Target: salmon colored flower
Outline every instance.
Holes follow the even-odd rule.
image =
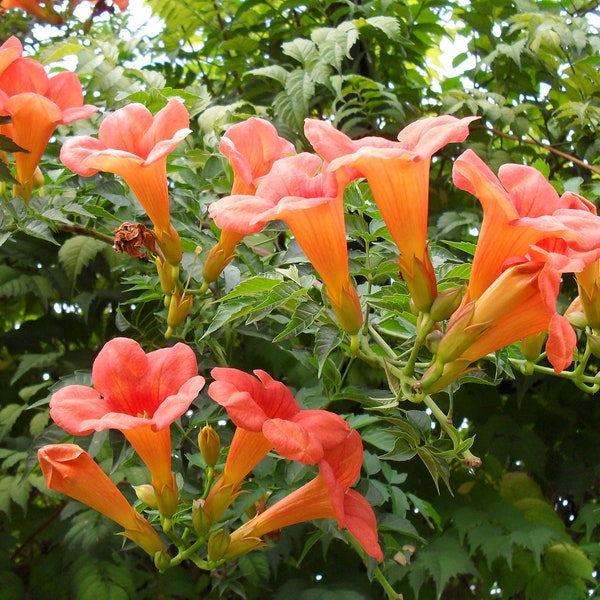
[[[253,195],[261,178],[267,174],[276,160],[296,153],[294,146],[291,142],[279,136],[275,127],[267,121],[256,117],[251,117],[245,121],[231,126],[222,137],[220,144],[220,151],[228,160],[233,170],[234,178],[231,194]],[[226,228],[222,228],[220,239],[217,245],[211,249],[203,268],[203,279],[208,283],[215,281],[234,255],[235,248],[245,234]]]
[[[475,360],[520,340],[548,331],[547,356],[557,373],[570,366],[577,338],[567,320],[555,311],[562,273],[582,271],[600,255],[600,222],[592,205],[580,196],[568,192],[560,197],[537,170],[521,165],[503,165],[497,178],[473,152],[468,149],[455,163],[455,181],[458,186],[477,195],[485,209],[468,288],[460,306],[450,319],[444,336],[438,345],[434,364],[425,372],[421,383],[426,392],[438,391],[453,381]]]
[[[501,165],[497,177],[472,150],[466,150],[455,162],[453,175],[456,186],[475,195],[482,204],[484,216],[479,235],[477,252],[474,256],[467,298],[478,298],[501,273],[508,258],[526,255],[530,246],[545,238],[556,237],[567,239],[570,246],[578,250],[589,250],[599,246],[598,222],[594,205],[579,195],[569,192],[560,196],[540,172],[529,166],[514,164]]]
[[[343,196],[345,183],[344,174],[337,175],[322,169],[322,160],[313,154],[303,153],[278,160],[257,187],[255,195],[234,195],[220,199],[208,208],[218,226],[244,233],[254,233],[263,228],[267,221],[282,220],[286,222],[300,246],[325,284],[328,298],[342,328],[354,336],[359,330],[363,322],[359,296],[349,278],[348,267],[348,254],[344,219]]]
[[[91,116],[98,108],[83,104],[82,88],[76,73],[65,72],[49,77],[40,63],[32,59],[14,56],[18,52],[22,53],[22,46],[16,38],[12,37],[0,47],[0,116],[10,116],[10,123],[0,124],[0,133],[8,137],[28,152],[15,152],[16,178],[20,184],[14,192],[28,202],[34,183],[34,176],[40,160],[57,125],[70,123],[77,120]]]
[[[326,451],[340,443],[348,434],[350,427],[339,415],[323,410],[302,410],[288,388],[283,383],[273,380],[266,372],[259,370],[254,371],[256,377],[233,368],[216,368],[211,371],[214,382],[210,384],[208,392],[210,397],[226,409],[236,429],[227,457],[223,473],[210,490],[204,508],[213,519],[217,519],[236,496],[241,483],[248,473],[273,449],[284,458],[300,461],[305,464],[316,464],[322,459]]]
[[[447,115],[423,119],[410,124],[398,134],[398,143],[377,137],[368,137],[353,141],[327,122],[309,119],[305,123],[305,134],[315,150],[329,163],[328,169],[332,171],[345,170],[350,178],[365,177],[368,181],[379,209],[388,229],[400,252],[399,261],[400,271],[406,283],[414,303],[419,310],[428,312],[437,294],[437,284],[427,247],[427,233],[430,161],[433,154],[448,143],[464,141],[469,133],[468,124],[478,117],[457,118]]]
[[[171,223],[166,164],[167,157],[190,132],[188,111],[180,100],[171,97],[166,106],[153,116],[144,105],[136,103],[127,105],[106,117],[99,127],[98,138],[79,136],[67,139],[62,146],[60,158],[69,169],[83,176],[92,176],[100,171],[113,173],[123,177],[153,223],[160,247],[168,263],[178,264],[181,258],[181,248],[178,235]]]
[[[178,497],[175,478],[171,471],[171,446],[170,425],[187,410],[204,385],[204,378],[197,375],[198,368],[195,354],[191,348],[181,343],[146,354],[136,341],[126,338],[116,338],[106,343],[94,361],[92,372],[93,388],[79,385],[65,386],[53,395],[50,402],[50,415],[58,425],[73,435],[87,435],[95,431],[119,429],[131,444],[150,471],[161,514],[169,518],[175,509]]]
[[[130,539],[152,556],[159,552],[165,552],[165,547],[157,533],[148,522],[129,503],[125,497],[89,454],[75,444],[58,444],[44,446],[38,450],[38,459],[48,488],[68,496],[91,507],[122,526],[126,530],[121,534]]]
[[[380,562],[384,559],[377,537],[377,523],[372,508],[364,497],[350,487],[358,477],[362,463],[363,451],[360,435],[354,429],[342,442],[326,451],[323,458],[319,463],[319,473],[314,479],[277,502],[253,518],[231,534],[229,547],[226,556],[231,557],[245,553],[264,544],[260,538],[269,533],[300,522],[324,518],[335,518],[340,529],[346,527],[367,553]]]

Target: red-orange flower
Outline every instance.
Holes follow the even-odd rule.
[[[457,118],[447,115],[417,120],[398,133],[398,143],[376,137],[368,137],[353,141],[326,122],[310,119],[305,122],[305,133],[315,150],[330,163],[328,169],[334,171],[343,169],[350,178],[364,176],[368,181],[379,209],[388,229],[400,252],[399,261],[400,270],[418,310],[428,311],[437,294],[436,280],[427,248],[427,231],[430,163],[432,155],[448,143],[464,141],[469,132],[468,124],[478,117]]]
[[[383,555],[377,539],[377,523],[372,508],[364,497],[350,487],[358,477],[362,463],[363,451],[360,435],[354,429],[342,442],[327,450],[319,464],[319,473],[313,480],[286,496],[256,516],[232,533],[227,558],[245,553],[264,544],[260,538],[271,532],[297,523],[320,518],[335,518],[339,527],[348,529],[367,553],[379,561],[383,561]]]
[[[170,425],[186,411],[204,385],[204,378],[197,375],[198,368],[195,354],[191,348],[181,343],[146,354],[136,341],[126,338],[116,338],[106,343],[94,361],[92,372],[94,388],[78,385],[65,386],[53,395],[50,402],[50,415],[58,425],[73,435],[84,435],[111,428],[120,430],[132,445],[150,471],[161,513],[169,518],[177,505],[177,489],[171,469],[171,448]]]
[[[210,372],[215,381],[210,384],[208,392],[211,398],[225,407],[236,429],[227,457],[223,473],[211,489],[204,507],[214,520],[218,518],[235,496],[242,481],[267,453],[273,449],[285,458],[299,461],[305,464],[315,464],[321,460],[327,450],[341,442],[347,435],[350,429],[348,424],[337,414],[322,410],[302,410],[288,388],[283,383],[273,380],[266,372],[259,370],[254,371],[256,377],[235,369],[227,368],[215,368]]]
[[[530,246],[545,238],[558,237],[568,240],[571,247],[583,251],[592,249],[600,244],[597,219],[593,218],[596,213],[594,205],[579,195],[569,192],[560,196],[540,172],[529,166],[514,164],[501,165],[497,177],[472,150],[467,150],[456,160],[453,171],[454,181],[458,187],[475,195],[482,204],[484,216],[478,239],[477,251],[474,257],[467,298],[478,298],[502,272],[507,258],[525,256]]]
[[[428,393],[441,389],[458,377],[470,363],[492,352],[533,335],[548,331],[547,356],[557,373],[565,369],[571,364],[576,337],[567,320],[555,311],[562,272],[580,272],[600,255],[600,222],[592,205],[576,194],[568,193],[560,197],[537,170],[523,165],[503,165],[497,178],[470,149],[457,159],[454,169],[456,185],[477,195],[484,208],[484,216],[475,254],[469,284],[460,306],[450,319],[444,336],[438,345],[435,362],[423,376],[422,385]]]
[[[73,444],[57,444],[41,447],[38,452],[38,459],[48,488],[66,495],[93,508],[122,526],[126,530],[121,534],[133,541],[153,557],[158,552],[164,552],[165,548],[158,534],[152,527],[129,503],[116,486],[88,454],[78,446]]]
[[[0,48],[0,116],[10,116],[10,122],[0,125],[0,133],[10,138],[18,145],[29,152],[15,152],[16,178],[21,186],[15,190],[25,201],[29,200],[33,186],[34,174],[48,143],[57,125],[64,124],[88,117],[96,111],[96,107],[89,105],[83,105],[82,87],[75,73],[65,72],[49,77],[40,63],[30,58],[14,57],[17,51],[22,52],[22,46],[15,37],[8,39]]]
[[[321,159],[313,154],[303,153],[275,161],[270,171],[260,182],[254,195],[233,195],[220,199],[208,208],[218,226],[244,233],[258,232],[269,220],[282,220],[287,223],[297,241],[325,284],[330,303],[342,328],[350,334],[356,334],[363,323],[359,297],[349,277],[348,268],[348,254],[344,219],[343,196],[346,179],[323,169]]]
[[[292,143],[279,136],[275,127],[267,121],[256,117],[251,117],[245,121],[231,126],[222,137],[220,144],[220,151],[228,160],[233,170],[234,178],[231,195],[243,194],[250,195],[255,193],[260,179],[268,173],[275,161],[286,156],[295,154],[295,149]],[[234,255],[235,248],[245,234],[223,226],[218,244],[211,249],[203,268],[203,278],[207,282],[215,281]]]
[[[114,173],[124,178],[153,223],[159,244],[167,261],[176,265],[181,260],[181,249],[178,235],[170,223],[170,211],[166,165],[167,156],[190,133],[188,112],[180,100],[171,97],[166,106],[153,116],[144,105],[136,103],[127,105],[106,117],[99,127],[98,138],[79,136],[67,139],[62,146],[60,158],[69,169],[83,176],[90,176],[100,171]]]

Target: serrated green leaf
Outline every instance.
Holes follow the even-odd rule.
[[[15,143],[12,139],[4,135],[0,134],[0,150],[13,153],[16,152],[22,152],[29,153],[29,151]],[[4,161],[0,161],[0,164],[5,165]]]
[[[290,337],[296,336],[305,331],[313,324],[315,320],[322,311],[322,307],[313,302],[304,302],[295,309],[289,322],[285,329],[273,339],[274,343]]]
[[[332,351],[342,342],[344,335],[342,331],[337,327],[333,325],[325,325],[318,329],[315,341],[314,352],[318,362],[318,375],[321,376],[322,371],[325,361]]]
[[[59,261],[71,283],[74,286],[79,275],[86,266],[90,264],[95,257],[105,248],[105,243],[88,236],[75,236],[66,240],[59,250],[58,255]]]
[[[401,35],[401,29],[399,21],[395,17],[381,16],[375,16],[364,19],[364,23],[381,31],[386,34],[386,36],[392,40],[397,41],[403,39]],[[362,24],[362,20],[354,21],[359,28]]]
[[[108,600],[128,600],[135,596],[135,587],[131,579],[132,575],[127,565],[118,565],[97,559],[93,561],[88,560],[88,559],[78,561],[78,564],[71,569],[73,575],[72,579],[73,591],[79,600],[97,600],[101,598]]]
[[[432,577],[435,584],[437,599],[443,598],[443,590],[451,578],[460,575],[477,575],[478,573],[468,554],[460,544],[457,539],[450,535],[445,535],[434,540],[416,553],[416,557],[409,574],[409,580],[416,596],[420,598],[419,591],[428,577]]]
[[[0,410],[0,441],[11,431],[12,427],[23,411],[27,407],[19,404],[9,404]]]
[[[253,552],[243,555],[239,559],[239,566],[245,580],[250,584],[255,586],[259,586],[261,582],[267,580],[269,576],[269,565],[265,554],[260,552]]]
[[[21,230],[30,235],[36,238],[56,244],[53,231],[47,223],[41,220],[35,219],[29,219],[20,225]]]
[[[220,298],[219,302],[225,302],[238,297],[253,294],[261,293],[272,290],[275,287],[281,284],[281,280],[274,277],[257,276],[246,279],[236,286],[231,292]]]
[[[202,337],[204,339],[224,325],[248,314],[253,311],[254,305],[253,297],[246,297],[219,305],[212,321]]]
[[[47,352],[49,353],[37,354],[27,354],[22,356],[18,366],[11,380],[11,385],[20,379],[25,374],[34,369],[42,369],[54,366],[62,354],[59,352]]]

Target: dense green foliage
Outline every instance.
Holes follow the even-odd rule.
[[[458,387],[434,398],[460,428],[462,442],[484,461],[478,470],[466,469],[429,410],[395,398],[394,376],[349,353],[348,344],[326,307],[309,262],[278,223],[240,244],[236,257],[209,294],[196,297],[191,315],[168,342],[164,338],[166,317],[154,264],[112,251],[113,230],[123,221],[148,222],[122,180],[103,173],[85,179],[64,168],[58,157],[61,141],[73,133],[95,135],[103,113],[139,101],[155,112],[174,94],[185,101],[193,132],[169,159],[172,220],[184,243],[183,269],[193,289],[201,285],[201,267],[219,232],[208,216],[208,204],[231,191],[232,174],[217,145],[227,126],[254,115],[265,117],[300,151],[309,147],[302,134],[305,117],[326,118],[352,138],[373,134],[393,139],[401,128],[418,117],[444,114],[480,116],[464,144],[447,146],[433,158],[431,177],[430,245],[441,289],[464,281],[482,212],[474,198],[451,184],[452,159],[470,147],[494,169],[506,162],[527,163],[541,170],[560,193],[570,189],[595,202],[600,194],[600,15],[596,2],[534,0],[352,0],[246,0],[170,2],[147,0],[160,27],[132,31],[131,14],[118,12],[96,20],[86,35],[75,18],[61,29],[43,27],[17,10],[0,16],[0,43],[13,34],[50,70],[75,69],[83,84],[87,102],[102,109],[90,119],[59,127],[41,163],[46,182],[27,205],[11,194],[11,173],[0,160],[0,185],[5,185],[0,206],[0,599],[77,598],[385,598],[381,587],[332,521],[294,525],[266,550],[251,553],[209,575],[186,563],[160,574],[141,551],[124,551],[114,525],[92,511],[48,491],[35,459],[38,447],[71,439],[48,418],[49,395],[64,383],[89,383],[89,368],[102,343],[119,335],[135,338],[148,350],[182,339],[195,348],[203,376],[215,365],[265,370],[288,385],[305,408],[326,408],[345,416],[361,433],[366,451],[360,490],[375,508],[386,559],[380,570],[403,598],[517,598],[555,600],[590,597],[600,589],[596,564],[600,562],[600,411],[597,398],[566,379],[544,374],[523,375],[514,366],[520,350],[510,347],[492,357]],[[347,192],[350,269],[370,310],[373,333],[399,352],[409,347],[416,323],[404,283],[398,281],[394,250],[365,184],[357,182]],[[204,391],[176,432],[176,467],[184,495],[192,501],[204,474],[196,443],[198,427],[224,418]],[[117,482],[144,483],[145,473],[118,435],[98,433],[78,440]],[[248,507],[267,489],[283,491],[308,477],[306,469],[273,459],[261,465],[244,501]],[[574,279],[565,276],[563,310],[575,293]],[[223,425],[218,428],[224,446],[232,433]],[[0,138],[0,150],[16,151],[7,139]]]

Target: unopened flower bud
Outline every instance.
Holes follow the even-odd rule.
[[[207,545],[208,559],[211,561],[218,561],[224,558],[230,545],[230,534],[221,528],[220,530],[214,532],[210,537]]]
[[[442,331],[438,329],[432,331],[426,336],[425,340],[425,344],[427,348],[432,354],[436,354],[439,346],[440,342],[444,335]]]
[[[155,232],[159,245],[166,262],[175,267],[178,267],[182,257],[182,252],[180,236],[170,223],[167,230],[160,230],[156,229]]]
[[[132,486],[139,500],[145,504],[152,509],[158,509],[158,501],[156,495],[155,490],[152,484],[144,484],[137,486]]]
[[[168,555],[166,551],[158,551],[154,556],[154,563],[156,567],[160,572],[164,571],[170,567],[171,559],[169,555]]]
[[[218,461],[220,453],[220,441],[218,433],[209,425],[202,428],[198,436],[198,444],[203,458],[208,467],[214,467]]]
[[[448,319],[456,310],[460,304],[464,293],[464,288],[462,285],[461,287],[449,288],[440,292],[434,300],[431,307],[430,314],[431,319],[436,322]]]
[[[212,521],[203,507],[204,501],[199,499],[193,501],[192,506],[192,523],[195,531],[199,538],[204,538],[207,534],[210,528]]]
[[[539,357],[542,351],[543,344],[546,336],[546,332],[541,332],[541,333],[529,336],[521,341],[521,349],[524,356],[529,362],[535,362]]]
[[[586,314],[582,311],[574,311],[564,314],[570,324],[577,329],[584,329],[588,324]]]
[[[41,170],[38,165],[35,170],[32,178],[33,184],[33,188],[36,189],[41,188],[44,184],[44,176]]]
[[[587,341],[589,349],[596,358],[600,358],[600,336],[594,334],[588,333],[587,336]]]
[[[170,299],[167,321],[168,328],[165,337],[168,338],[172,333],[173,329],[180,325],[187,317],[193,305],[193,296],[189,295],[181,295],[179,291],[176,290],[173,294]]]
[[[156,265],[162,292],[169,297],[173,294],[177,286],[177,282],[179,277],[179,267],[164,261],[158,256],[156,258]]]

